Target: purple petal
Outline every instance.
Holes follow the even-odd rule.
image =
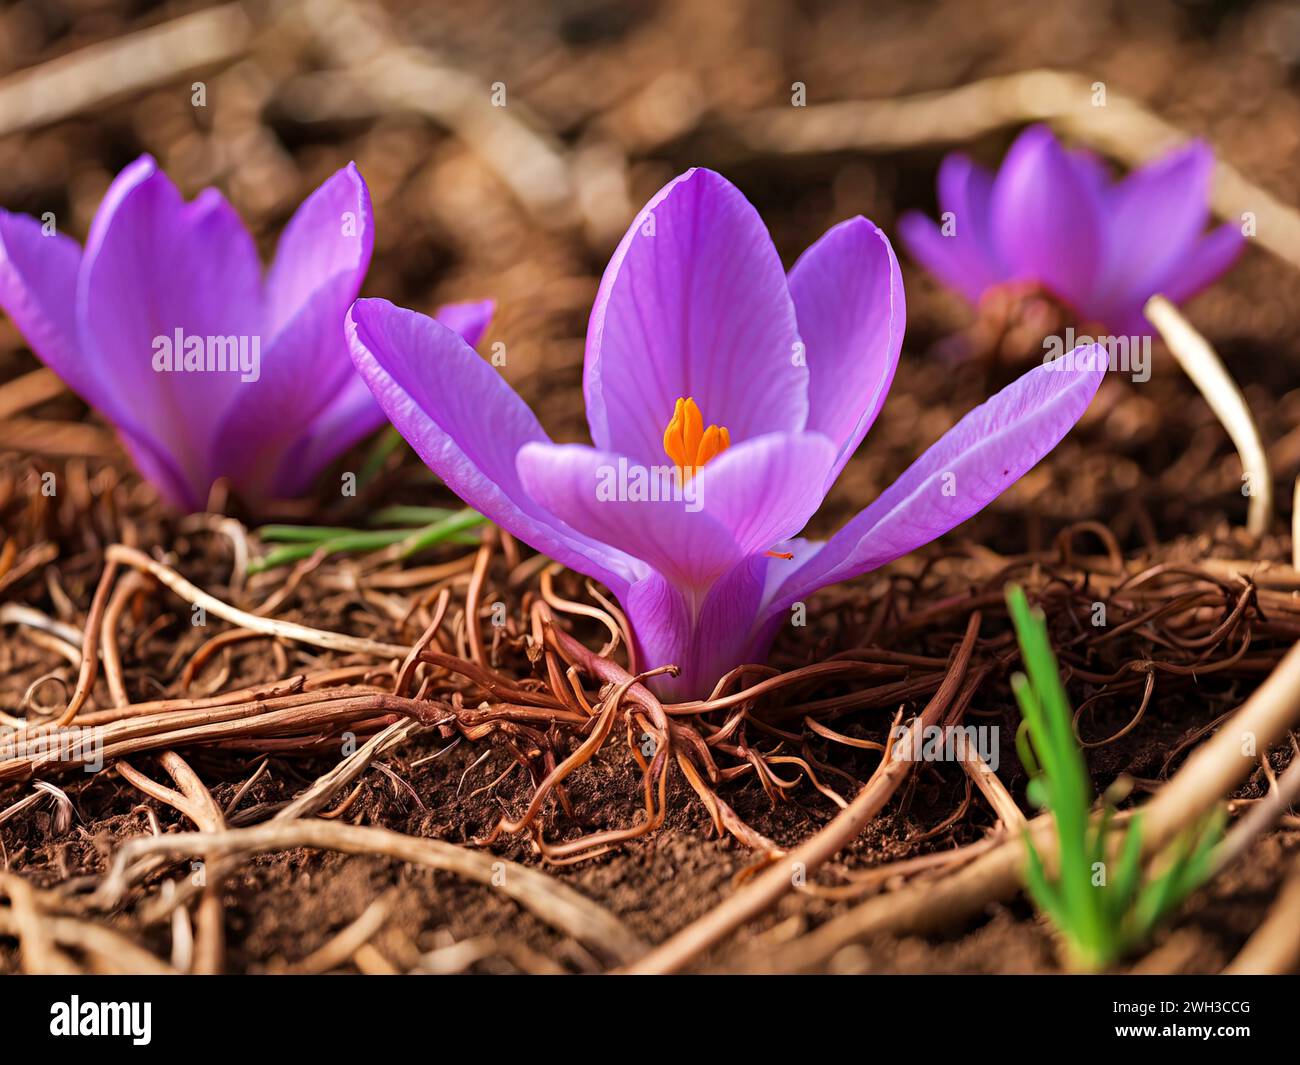
[[[305,486],[320,468],[319,455],[305,452],[304,438],[322,429],[346,434],[332,458],[381,422],[375,413],[365,408],[343,333],[344,318],[361,287],[371,257],[373,234],[368,189],[353,163],[333,175],[302,203],[285,229],[267,278],[261,376],[254,386],[240,390],[220,427],[224,445],[220,472],[235,477],[245,495],[257,496],[292,485]],[[278,474],[266,456],[278,453],[294,456]]]
[[[952,214],[950,235],[919,212],[906,212],[898,221],[899,232],[913,257],[946,285],[963,294],[971,304],[977,303],[984,291],[1004,278],[1006,270],[999,261],[991,230],[990,207],[993,179],[990,173],[960,153],[951,153],[941,163],[938,176],[939,206],[943,215]]]
[[[355,365],[389,419],[431,469],[468,504],[528,544],[574,570],[599,579],[619,595],[645,571],[620,552],[564,528],[525,492],[516,470],[516,456],[526,443],[550,441],[534,416],[498,373],[457,334],[424,315],[397,307],[384,300],[369,299],[356,301],[347,319],[347,335]]]
[[[1079,311],[1089,306],[1096,288],[1104,253],[1101,224],[1101,208],[1095,182],[1067,154],[1046,126],[1035,126],[1026,130],[1011,147],[994,182],[991,205],[994,235],[1002,258],[1012,278],[1036,280]]]
[[[870,571],[936,539],[982,509],[1050,452],[1081,416],[1106,373],[1106,350],[1095,345],[1071,352],[1076,370],[1050,363],[1036,367],[965,416],[871,504],[828,541],[822,549],[786,580],[772,600],[771,610],[777,613],[818,588]]]
[[[435,313],[435,320],[461,335],[471,347],[476,347],[484,334],[495,310],[495,301],[489,300],[459,302],[442,305]]]
[[[1134,172],[1113,188],[1108,209],[1106,292],[1099,297],[1101,307],[1140,308],[1178,264],[1185,260],[1204,230],[1208,213],[1208,195],[1214,155],[1205,144],[1196,142]]]
[[[32,218],[0,210],[0,305],[13,321],[35,354],[88,403],[102,407],[109,393],[95,366],[81,356],[75,318],[77,274],[82,252],[76,242],[60,234],[44,236],[41,223]]]
[[[809,376],[807,429],[827,435],[839,450],[825,485],[826,490],[861,442],[882,407],[896,369],[906,321],[904,293],[898,263],[884,233],[860,216],[836,225],[804,253],[789,274],[789,288],[797,311],[799,331],[806,348]]]
[[[1172,301],[1181,302],[1190,298],[1207,286],[1231,266],[1244,248],[1245,239],[1237,223],[1229,222],[1215,229],[1205,236],[1178,262],[1172,265],[1161,286],[1162,294]]]
[[[656,572],[633,586],[622,601],[637,645],[639,661],[648,665],[677,664],[682,672],[677,678],[659,677],[651,681],[659,696],[675,701],[706,697],[720,677],[741,663],[762,658],[751,654],[750,630],[761,602],[766,558],[759,556],[749,558],[723,575],[704,596],[698,608],[693,609],[681,592]]]
[[[598,448],[624,454],[648,464],[663,461],[663,434],[679,397],[695,398],[707,423],[727,427],[734,442],[770,432],[802,430],[807,416],[807,368],[797,356],[798,335],[794,311],[779,258],[756,211],[738,190],[715,172],[694,169],[665,186],[641,211],[611,258],[595,301],[588,331],[584,386],[592,438]]]
[[[276,337],[297,318],[302,308],[325,290],[342,302],[338,315],[339,325],[359,290],[369,264],[373,247],[372,210],[367,186],[353,162],[320,185],[296,210],[281,236],[266,282],[266,326],[269,340]]]
[[[680,589],[704,590],[732,567],[798,532],[822,502],[825,473],[834,460],[835,445],[818,433],[775,433],[736,444],[712,461],[678,493],[666,463],[652,469],[616,454],[579,445],[529,444],[519,452],[518,467],[523,486],[538,504],[581,533],[617,547],[651,566]],[[657,488],[648,487],[658,473]]]
[[[253,243],[235,212],[215,190],[208,190],[188,204],[148,156],[123,170],[113,184],[93,222],[79,276],[76,301],[81,349],[86,359],[104,367],[118,401],[109,411],[131,434],[171,458],[189,486],[191,499],[202,501],[212,480],[215,428],[240,383],[237,371],[161,372],[154,370],[155,340],[173,340],[178,330],[184,339],[257,336],[261,305],[260,269]]]
[[[388,420],[365,382],[356,372],[349,359],[350,376],[336,396],[314,420],[304,435],[295,442],[282,462],[275,481],[274,494],[282,498],[291,498],[305,493],[317,475],[338,456],[385,424]],[[489,300],[444,305],[436,311],[435,320],[462,335],[472,347],[480,339],[492,315],[494,303]]]

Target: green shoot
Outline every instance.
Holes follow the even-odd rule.
[[[1027,674],[1013,675],[1012,686],[1024,719],[1016,737],[1017,750],[1031,778],[1029,798],[1052,813],[1057,835],[1058,871],[1052,880],[1028,833],[1025,838],[1028,856],[1025,878],[1027,890],[1036,907],[1047,916],[1065,942],[1071,965],[1088,972],[1106,969],[1143,942],[1211,873],[1213,850],[1223,832],[1227,812],[1222,808],[1181,835],[1144,871],[1142,863],[1141,814],[1133,816],[1116,847],[1110,840],[1114,809],[1104,798],[1099,816],[1092,817],[1094,794],[1083,755],[1074,736],[1072,714],[1041,610],[1030,607],[1022,588],[1013,584],[1007,588],[1007,600]]]
[[[268,525],[258,531],[264,541],[285,544],[249,564],[248,573],[258,573],[310,557],[319,551],[329,555],[341,553],[358,553],[390,548],[396,557],[406,558],[441,542],[476,544],[480,539],[473,530],[487,519],[473,510],[450,511],[439,508],[387,508],[391,511],[400,509],[405,513],[389,516],[396,524],[411,524],[417,515],[428,523],[422,527],[376,530],[358,530],[346,528],[281,525]]]

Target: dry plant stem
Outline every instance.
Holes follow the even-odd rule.
[[[77,661],[80,662],[80,644],[83,638],[83,632],[75,627],[56,620],[33,608],[17,603],[0,603],[0,624],[15,624],[43,631],[71,645],[77,652]]]
[[[133,596],[148,586],[148,579],[140,574],[131,572],[114,590],[104,614],[100,635],[100,646],[106,682],[115,705],[126,706],[130,703],[125,687],[120,656],[116,640],[116,632],[121,615]]]
[[[105,612],[109,595],[117,569],[117,562],[108,559],[95,593],[85,627],[82,649],[82,662],[76,686],[66,708],[56,723],[56,727],[64,727],[74,720],[92,690],[98,670],[98,646],[101,630],[101,620]]]
[[[262,825],[217,833],[180,833],[130,839],[117,850],[111,868],[96,896],[110,906],[122,900],[129,886],[133,862],[157,854],[218,857],[236,853],[257,853],[311,846],[351,854],[382,854],[405,862],[454,873],[498,889],[544,920],[616,962],[626,962],[642,954],[646,946],[607,910],[542,872],[491,855],[438,840],[419,838],[383,829],[331,822],[315,819]]]
[[[1273,514],[1272,481],[1268,462],[1258,430],[1244,397],[1212,347],[1190,324],[1177,308],[1160,294],[1149,299],[1144,309],[1146,316],[1159,331],[1180,365],[1200,391],[1224,427],[1238,452],[1247,486],[1250,490],[1247,525],[1250,532],[1258,538],[1270,529]]]
[[[1025,859],[1022,839],[1011,839],[949,877],[872,899],[764,958],[747,959],[747,966],[767,971],[795,971],[818,967],[844,946],[876,934],[919,934],[950,926],[976,914],[991,902],[1011,896],[1020,888]],[[1180,771],[1142,809],[1142,851],[1148,856],[1163,848],[1179,830],[1194,823],[1235,787],[1256,765],[1255,757],[1242,750],[1263,750],[1281,739],[1300,718],[1300,647],[1297,643],[1259,687],[1213,737],[1194,752]],[[1055,838],[1051,819],[1043,816],[1028,823],[1035,845],[1049,869],[1056,863]]]
[[[948,673],[928,705],[899,740],[891,758],[886,760],[853,800],[819,832],[756,877],[714,909],[626,968],[627,972],[641,974],[671,973],[681,969],[744,923],[767,910],[793,889],[796,882],[809,876],[859,834],[866,823],[885,805],[913,769],[924,729],[941,721],[964,681],[982,618],[978,612],[971,615],[965,634]]]
[[[80,736],[58,733],[36,753],[19,754],[12,737],[0,742],[0,757],[9,752],[12,756],[0,762],[0,781],[25,779],[37,771],[64,772],[100,758],[106,761],[144,751],[195,744],[222,743],[255,738],[268,748],[276,746],[274,737],[290,737],[294,748],[306,746],[303,736],[321,741],[342,725],[389,724],[393,717],[407,717],[427,722],[446,708],[440,704],[405,699],[367,689],[343,689],[336,693],[302,693],[279,700],[258,701],[123,720],[102,727],[102,747],[89,749]]]
[[[250,35],[250,26],[241,5],[234,3],[185,16],[118,39],[92,45],[0,80],[0,136],[44,126],[140,90],[176,80],[187,72],[226,64],[243,53]]]
[[[380,658],[404,658],[410,648],[312,628],[291,622],[269,619],[237,609],[200,590],[175,571],[155,561],[136,549],[115,543],[106,550],[105,557],[110,565],[121,563],[152,576],[180,597],[235,625],[261,633],[335,651],[373,655]]]
[[[1295,972],[1300,966],[1300,858],[1292,862],[1288,877],[1263,922],[1250,937],[1239,953],[1223,971],[1224,975],[1281,975]]]
[[[1008,831],[1018,833],[1027,819],[1000,779],[979,753],[971,746],[967,744],[961,764],[963,769],[981,792]]]
[[[46,367],[42,367],[12,380],[0,387],[0,420],[4,420],[31,407],[42,403],[63,393],[66,387],[54,372]]]
[[[160,762],[179,787],[179,792],[159,785],[136,771],[124,761],[118,763],[118,771],[139,789],[179,810],[203,831],[218,834],[226,829],[224,813],[190,766],[175,751],[167,750],[160,757]],[[197,933],[191,971],[200,974],[216,974],[222,972],[225,949],[224,932],[224,914],[221,899],[221,876],[214,872],[207,878],[197,912]]]
[[[402,720],[393,723],[370,739],[319,779],[275,815],[274,821],[290,821],[311,816],[319,812],[336,793],[358,778],[375,759],[404,742],[422,726],[418,721]]]
[[[387,921],[395,898],[395,892],[389,892],[374,901],[353,921],[323,946],[295,963],[275,968],[275,972],[293,975],[319,974],[337,969],[344,965],[379,932]]]
[[[527,110],[512,103],[510,108],[494,107],[478,78],[448,66],[423,49],[401,43],[376,10],[345,0],[309,0],[305,20],[327,54],[335,60],[354,91],[348,96],[352,106],[387,115],[404,110],[427,117],[455,133],[492,171],[539,223],[549,228],[564,225],[573,215],[573,183],[566,155],[557,143],[519,118]]]
[[[55,938],[39,903],[37,891],[21,877],[15,874],[0,874],[0,893],[8,896],[10,903],[9,911],[0,910],[0,933],[5,933],[4,919],[8,917],[9,934],[15,935],[21,942],[23,970],[30,974],[76,974],[78,969],[56,944]]]
[[[177,971],[145,949],[106,926],[89,921],[66,916],[46,916],[43,920],[49,935],[58,944],[87,955],[96,971],[105,973],[177,976]],[[21,936],[21,929],[11,909],[0,908],[0,936]]]
[[[478,550],[467,593],[465,619],[471,659],[476,664],[485,666],[487,661],[483,638],[478,616],[478,609],[484,583],[493,552],[493,544],[490,537]]]
[[[1228,867],[1242,857],[1252,842],[1272,828],[1300,796],[1300,751],[1294,751],[1295,745],[1293,740],[1293,760],[1265,797],[1251,805],[1248,812],[1239,819],[1216,849],[1214,856],[1214,868],[1216,873]]]

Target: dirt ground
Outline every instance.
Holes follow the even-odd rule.
[[[585,322],[607,257],[636,208],[672,175],[696,164],[718,168],[758,206],[786,263],[837,220],[861,212],[888,231],[907,208],[934,209],[934,169],[952,143],[994,164],[1017,126],[916,148],[788,153],[755,149],[743,131],[805,82],[810,104],[892,98],[1046,65],[1103,82],[1214,149],[1282,203],[1300,204],[1300,6],[1285,3],[905,2],[466,3],[347,9],[442,73],[507,86],[511,106],[565,177],[554,201],[524,195],[476,149],[470,120],[422,112],[357,84],[340,4],[248,6],[252,29],[230,59],[96,102],[80,113],[29,127],[5,112],[4,85],[27,69],[205,8],[202,4],[13,3],[0,17],[0,205],[19,212],[55,211],[64,230],[81,238],[112,175],[143,150],[153,153],[186,193],[220,184],[268,251],[293,206],[334,169],[355,158],[374,195],[377,243],[365,291],[426,312],[446,300],[493,296],[500,307],[484,344],[506,343],[505,374],[557,440],[586,440],[580,383]],[[1161,564],[1223,601],[1208,610],[1213,630],[1245,591],[1211,560],[1291,563],[1290,498],[1300,467],[1300,271],[1256,246],[1187,311],[1240,383],[1269,450],[1278,510],[1270,536],[1247,537],[1240,461],[1214,415],[1159,342],[1149,383],[1109,379],[1080,425],[1039,467],[989,509],[919,555],[816,597],[805,629],[781,637],[772,662],[783,670],[862,651],[884,664],[876,706],[860,679],[812,681],[762,699],[755,717],[795,730],[811,705],[842,699],[818,720],[851,739],[882,741],[895,712],[917,713],[932,691],[884,688],[937,676],[977,607],[989,669],[967,716],[1001,728],[999,777],[1026,811],[1001,588],[1013,576],[1043,598],[1062,657],[1096,787],[1129,777],[1137,799],[1156,791],[1221,717],[1245,700],[1300,634],[1300,607],[1282,587],[1249,600],[1239,621],[1193,654],[1152,621],[1104,643],[1075,642],[1095,600],[1127,611],[1108,551],[1133,573]],[[413,587],[358,582],[356,559],[335,558],[287,581],[288,569],[237,582],[231,536],[217,523],[167,515],[95,417],[69,392],[13,412],[0,408],[0,519],[12,553],[0,571],[0,598],[82,628],[111,543],[128,543],[162,560],[210,594],[251,608],[284,591],[273,616],[406,647],[419,638],[438,590],[452,593],[440,644],[463,652],[472,546],[438,546],[409,562],[451,571]],[[595,972],[611,962],[490,885],[384,857],[296,848],[249,857],[221,882],[226,972],[282,971],[324,947],[380,898],[389,909],[367,953],[330,968]],[[540,869],[603,906],[646,943],[658,943],[722,903],[762,857],[731,834],[719,834],[697,793],[673,765],[660,828],[571,865],[545,861],[529,831],[494,838],[491,854]],[[521,772],[522,732],[473,735],[446,723],[420,730],[332,800],[344,821],[477,847],[499,820],[523,814],[543,771],[539,755]],[[901,253],[910,315],[903,355],[888,404],[811,529],[825,535],[869,501],[960,416],[1024,369],[1005,356],[952,363],[945,346],[971,315]],[[813,882],[694,961],[696,968],[738,969],[901,880],[867,881],[850,898],[830,898],[872,867],[980,842],[998,819],[958,766],[927,763]],[[193,825],[113,772],[54,772],[41,774],[66,792],[75,813],[66,825],[52,799],[0,822],[0,869],[19,874],[80,914],[122,840]],[[272,639],[232,642],[181,674],[218,628],[193,629],[185,602],[153,585],[132,598],[117,628],[126,689],[133,702],[245,689],[302,673],[383,663]],[[1300,846],[1292,816],[1186,904],[1148,951],[1123,965],[1141,971],[1217,972],[1261,922]],[[819,966],[833,972],[1061,972],[1056,944],[1020,897],[929,937],[879,937],[845,945]],[[339,761],[336,734],[318,744],[206,743],[180,749],[233,825],[262,821]],[[550,844],[637,825],[645,815],[642,768],[617,725],[609,742],[566,782],[567,806],[548,801],[537,823]],[[387,504],[457,505],[412,455],[398,448],[356,498],[339,498],[337,473],[366,463],[366,443],[323,478],[316,501],[274,517],[356,526]],[[493,670],[540,691],[548,679],[524,648],[530,607],[542,594],[530,551],[507,542],[492,550],[479,603],[506,602],[511,620],[501,632],[477,614]],[[770,789],[751,770],[716,786],[740,820],[778,848],[794,848],[833,818],[837,805],[793,769],[793,787]],[[54,673],[70,690],[77,671],[49,646],[6,624],[0,636],[0,711],[19,716],[33,682]],[[799,747],[832,790],[850,799],[880,756],[802,730]],[[146,919],[140,893],[95,917],[165,960],[175,948],[172,922]],[[0,323],[0,388],[40,367],[8,320]],[[1291,761],[1281,745],[1233,796],[1244,810]],[[466,678],[441,676],[432,693],[457,712],[485,698]],[[30,780],[5,778],[0,761],[0,813],[32,793]],[[0,930],[0,973],[20,969],[18,940]],[[605,635],[589,618],[563,621],[593,651]],[[565,599],[594,602],[583,581],[562,573],[555,588]],[[544,736],[562,761],[582,740],[558,727]],[[164,780],[153,751],[130,757],[135,769]],[[51,500],[37,489],[46,470],[69,488]],[[264,520],[229,500],[228,513],[253,531]],[[191,106],[193,81],[206,81],[209,106]],[[44,681],[37,703],[58,703],[60,685]],[[90,705],[114,705],[101,677]],[[770,747],[756,724],[745,742]]]

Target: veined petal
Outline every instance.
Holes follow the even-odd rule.
[[[534,415],[491,365],[481,358],[458,334],[426,316],[394,306],[386,300],[369,299],[356,301],[347,319],[347,335],[355,366],[389,419],[431,469],[467,503],[528,544],[574,570],[596,578],[621,595],[633,581],[645,575],[644,568],[622,553],[566,528],[527,494],[516,471],[516,456],[527,443],[550,442]]]
[[[965,416],[868,507],[855,517],[783,583],[770,602],[769,613],[776,613],[819,588],[868,572],[928,543],[980,511],[1049,453],[1082,415],[1105,374],[1108,356],[1101,346],[1080,347],[1069,354],[1074,369],[1051,363],[1037,366]]]
[[[650,683],[662,698],[675,701],[706,697],[719,678],[737,665],[761,657],[752,653],[750,632],[761,603],[766,557],[750,556],[721,576],[696,604],[660,574],[654,572],[633,586],[622,599],[637,646],[640,662],[678,665],[681,670],[679,677],[655,677]]]
[[[373,236],[369,192],[354,163],[331,176],[302,203],[285,229],[267,277],[260,377],[254,386],[239,391],[219,428],[223,446],[218,472],[234,477],[247,495],[258,496],[290,484],[305,485],[318,469],[317,458],[303,455],[304,438],[323,427],[346,435],[335,455],[381,422],[377,414],[365,408],[343,332],[344,317],[358,294],[370,262]],[[279,470],[265,460],[268,454],[294,454],[301,454],[302,470]]]
[[[319,472],[342,453],[386,423],[387,419],[367,384],[355,370],[349,357],[349,377],[336,396],[316,417],[302,436],[296,440],[282,461],[273,487],[274,495],[289,499],[305,492]],[[493,300],[446,304],[436,311],[434,320],[461,334],[470,346],[476,345],[486,328],[494,308]]]
[[[618,548],[648,564],[684,592],[698,597],[719,577],[751,555],[760,554],[800,530],[822,502],[825,474],[835,459],[835,447],[819,433],[773,433],[732,446],[683,484],[674,478],[675,468],[661,462],[656,468],[638,465],[624,456],[579,445],[528,444],[519,451],[518,467],[523,486],[538,504],[586,536]]]
[[[1034,126],[1023,132],[1010,149],[995,180],[991,202],[994,238],[1010,278],[1036,280],[1079,311],[1088,307],[1096,291],[1104,256],[1101,210],[1095,182],[1071,159],[1046,126]]]
[[[803,254],[790,272],[789,285],[808,362],[809,392],[808,430],[825,434],[839,449],[824,488],[828,487],[864,438],[883,405],[897,366],[906,320],[904,292],[897,260],[884,233],[860,216],[833,227]]]
[[[710,423],[727,427],[734,442],[767,433],[803,429],[807,415],[807,369],[798,355],[795,312],[778,255],[756,210],[735,187],[714,172],[697,168],[674,180],[652,199],[634,221],[609,262],[593,308],[587,338],[584,385],[591,435],[596,446],[648,464],[662,460],[662,436],[678,398],[693,397]]]
[[[210,189],[188,204],[147,155],[124,170],[112,185],[93,222],[79,275],[76,304],[80,345],[84,358],[103,367],[103,380],[111,383],[113,405],[108,413],[136,438],[147,439],[172,457],[197,499],[205,497],[213,475],[215,427],[241,382],[239,372],[154,370],[155,356],[170,350],[176,363],[184,360],[185,350],[175,350],[177,338],[212,352],[214,343],[256,337],[260,326],[261,296],[260,269],[253,244],[236,213],[216,190]]]
[[[369,264],[373,247],[372,209],[367,187],[354,162],[349,164],[326,180],[299,206],[282,233],[266,282],[266,326],[269,342],[296,319],[302,307],[326,288],[344,302],[339,311],[339,323],[359,291]]]
[[[1106,293],[1099,299],[1103,307],[1112,303],[1140,307],[1198,242],[1205,227],[1208,214],[1209,183],[1213,168],[1213,153],[1203,142],[1195,142],[1131,173],[1113,188],[1107,210],[1107,241]]]

